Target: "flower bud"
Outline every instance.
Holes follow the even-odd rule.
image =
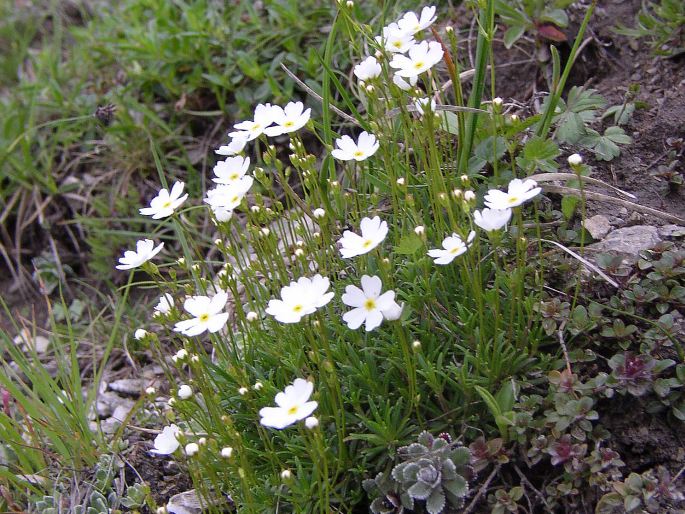
[[[252,322],[256,321],[258,318],[259,317],[257,313],[253,311],[251,311],[247,313],[246,316],[247,321]]]
[[[576,153],[575,153],[571,155],[570,155],[567,160],[569,165],[573,167],[580,166],[583,162],[582,156]]]
[[[425,227],[421,225],[414,227],[414,232],[418,235],[420,236],[424,234],[425,232]]]
[[[292,474],[290,470],[286,469],[280,473],[280,475],[281,479],[285,481],[289,480],[292,478]]]
[[[181,400],[185,400],[191,398],[193,394],[192,388],[189,386],[185,384],[184,384],[179,387],[177,395]]]
[[[313,213],[314,218],[319,219],[320,219],[324,217],[326,213],[324,209],[322,208],[318,208],[314,210]]]
[[[245,387],[241,387],[240,389],[239,387],[238,393],[243,396],[247,394],[249,390]]]
[[[412,343],[412,348],[417,351],[421,348],[421,342],[418,340],[414,340]]]
[[[396,180],[397,185],[402,186],[404,186],[406,181],[404,177],[401,177]]]
[[[307,429],[313,429],[319,426],[319,422],[317,418],[313,416],[312,416],[305,418],[305,425]]]
[[[156,394],[156,390],[155,387],[150,386],[146,388],[145,391],[146,394],[151,396]]]
[[[139,328],[134,333],[134,338],[139,341],[145,338],[148,334],[148,333],[145,329]]]
[[[259,381],[258,381],[253,385],[253,389],[257,391],[261,390],[263,388],[263,384]]]
[[[185,447],[185,451],[186,455],[190,457],[198,453],[199,449],[199,445],[196,443],[188,443]]]
[[[220,453],[222,458],[228,459],[232,456],[233,450],[233,448],[231,447],[223,447]]]

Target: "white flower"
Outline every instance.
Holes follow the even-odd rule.
[[[316,409],[318,405],[316,401],[308,401],[313,391],[313,384],[301,378],[297,378],[293,383],[285,388],[284,392],[279,392],[275,397],[275,402],[278,407],[264,407],[259,412],[261,425],[267,427],[282,429],[298,421],[308,417]]]
[[[425,6],[421,12],[420,17],[413,12],[408,12],[399,20],[397,24],[401,30],[407,33],[414,34],[429,27],[437,20],[436,14],[436,6]]]
[[[380,217],[376,216],[373,218],[363,218],[360,223],[361,236],[348,230],[344,232],[342,237],[339,241],[341,254],[343,258],[349,258],[368,253],[382,242],[388,234],[388,227],[387,222],[381,221]]]
[[[373,155],[379,149],[379,144],[376,139],[375,135],[363,131],[359,136],[357,144],[351,137],[345,135],[336,140],[336,146],[338,147],[331,152],[332,156],[337,159],[346,161],[351,160],[362,161]]]
[[[223,447],[220,453],[222,458],[223,458],[227,459],[231,457],[233,452],[233,448],[231,447]]]
[[[190,457],[195,455],[199,450],[199,445],[196,443],[188,443],[185,447],[185,451],[186,455]]]
[[[466,252],[475,237],[475,232],[473,230],[469,234],[466,242],[464,242],[458,234],[454,233],[442,241],[443,249],[433,249],[428,251],[429,256],[435,259],[435,264],[444,265],[451,263],[456,257]]]
[[[246,157],[234,156],[235,157],[230,157],[223,161],[220,161],[214,166],[213,171],[216,177],[212,179],[215,183],[222,184],[231,184],[241,179],[247,172],[250,162],[250,158]]]
[[[177,395],[181,400],[185,400],[191,398],[193,394],[192,388],[189,386],[185,384],[184,384],[179,387]]]
[[[342,297],[343,304],[354,308],[343,315],[343,319],[349,328],[355,330],[365,323],[365,328],[367,332],[377,328],[382,323],[383,317],[383,311],[394,308],[395,304],[394,300],[395,296],[394,291],[387,291],[381,295],[382,283],[380,278],[376,276],[371,277],[364,274],[361,280],[362,290],[353,285],[346,286],[345,292]]]
[[[519,179],[514,179],[509,182],[507,193],[498,190],[492,189],[488,191],[484,198],[484,202],[486,206],[492,209],[503,209],[512,208],[520,205],[534,197],[541,192],[541,188],[537,187],[537,183],[531,179],[527,179],[523,181]]]
[[[412,77],[417,76],[433,67],[443,58],[443,50],[440,43],[433,41],[431,42],[423,41],[409,48],[408,57],[397,53],[390,62],[390,66],[397,69],[396,74],[402,77]]]
[[[481,211],[475,210],[473,214],[474,218],[474,223],[479,227],[488,232],[498,230],[506,225],[510,220],[512,213],[511,209],[504,209],[502,210],[486,208]]]
[[[222,145],[219,149],[215,150],[216,154],[224,156],[230,156],[235,155],[242,152],[248,141],[247,136],[242,137],[232,137],[228,145]]]
[[[229,314],[222,311],[228,299],[228,294],[225,292],[219,292],[211,298],[207,296],[195,296],[187,298],[184,303],[184,309],[189,313],[195,317],[190,319],[178,322],[173,330],[187,336],[195,336],[207,331],[214,333],[222,329],[228,320]]]
[[[248,141],[255,139],[261,135],[267,127],[273,123],[273,115],[274,113],[272,104],[266,103],[268,104],[259,104],[257,105],[254,113],[253,120],[245,121],[239,123],[233,126],[239,131],[229,133],[229,137],[245,139]]]
[[[215,188],[208,191],[205,199],[205,203],[209,204],[214,214],[218,221],[227,221],[231,217],[233,209],[238,207],[249,190],[254,183],[254,179],[250,176],[245,175],[234,182],[227,184],[220,184]]]
[[[310,118],[311,112],[310,107],[305,110],[302,102],[290,102],[283,108],[276,106],[272,106],[272,113],[274,126],[266,128],[264,132],[268,136],[272,137],[287,133],[295,132],[306,125]]]
[[[361,62],[354,67],[354,75],[361,81],[367,81],[379,77],[382,71],[382,69],[375,57],[369,56]]]
[[[281,300],[273,299],[269,301],[266,313],[274,316],[276,320],[282,323],[296,323],[300,321],[303,316],[314,313],[317,309],[322,307],[329,303],[334,296],[333,292],[326,293],[330,286],[329,279],[317,274],[312,278],[302,277],[286,286],[281,289]]]
[[[410,49],[415,43],[415,41],[412,33],[405,32],[399,27],[397,23],[393,23],[383,28],[382,35],[375,38],[379,45],[383,46],[386,51],[394,53],[403,53]]]
[[[178,426],[174,424],[171,425],[164,427],[161,433],[156,436],[154,440],[154,449],[150,450],[151,453],[159,455],[169,455],[176,451],[180,445],[179,441],[177,439],[177,435],[181,432]]]
[[[141,340],[146,337],[148,333],[145,329],[139,328],[134,333],[134,339],[139,340]]]
[[[152,258],[160,252],[165,243],[161,243],[155,248],[154,243],[151,239],[137,240],[135,251],[125,251],[124,256],[119,259],[120,264],[116,266],[116,269],[123,270],[129,270],[140,266]]]
[[[155,316],[159,315],[168,314],[174,305],[174,300],[170,293],[166,293],[160,297],[158,302],[154,309],[154,314]]]
[[[189,194],[182,195],[184,188],[184,182],[175,182],[170,192],[165,188],[161,189],[156,197],[151,200],[150,207],[140,209],[139,212],[141,215],[152,216],[153,219],[161,219],[172,215],[177,208],[184,203]]]
[[[395,73],[393,76],[393,83],[403,90],[408,91],[417,84],[418,80],[418,75],[413,76],[408,78],[409,82],[405,81],[404,78]]]
[[[388,321],[394,321],[400,319],[404,308],[404,303],[400,304],[393,301],[393,304],[388,308],[382,311],[383,317]]]
[[[312,416],[305,418],[305,425],[307,429],[313,429],[319,426],[319,422],[317,418],[313,416]]]
[[[426,97],[424,98],[418,98],[414,104],[417,111],[422,118],[425,113],[431,113],[435,112],[436,108],[436,103],[435,99]]]

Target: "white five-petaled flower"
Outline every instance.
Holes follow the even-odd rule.
[[[266,135],[272,137],[288,133],[294,132],[305,126],[310,119],[311,111],[310,107],[305,110],[302,102],[290,102],[283,108],[276,106],[272,106],[272,117],[275,125],[267,128],[263,131]]]
[[[391,67],[396,68],[395,74],[404,77],[412,77],[417,76],[433,67],[443,58],[443,50],[441,44],[432,40],[431,42],[423,41],[409,48],[408,56],[400,54],[395,54],[390,64]]]
[[[312,278],[302,277],[281,289],[281,300],[273,299],[269,301],[266,313],[274,316],[276,320],[282,323],[297,323],[306,315],[314,313],[317,309],[327,305],[334,296],[334,292],[327,292],[330,286],[329,279],[317,274]]]
[[[247,142],[257,138],[264,132],[267,127],[273,123],[274,111],[273,106],[268,103],[266,104],[259,104],[257,105],[254,113],[253,120],[244,121],[234,125],[234,128],[238,129],[238,131],[229,133],[229,136],[233,138],[244,138]]]
[[[339,241],[341,254],[343,258],[349,258],[368,253],[382,242],[388,234],[388,227],[387,222],[381,220],[378,215],[373,218],[363,218],[360,223],[361,236],[348,230],[344,232],[342,237]]]
[[[428,255],[434,259],[435,264],[444,265],[451,263],[456,257],[466,252],[471,245],[476,235],[474,231],[471,231],[468,236],[465,243],[458,234],[454,233],[443,240],[442,243],[443,249],[432,249],[428,251]]]
[[[492,209],[504,209],[516,207],[533,198],[541,192],[541,188],[537,187],[537,183],[531,179],[521,180],[517,178],[510,181],[507,193],[494,189],[490,189],[484,197],[484,202],[486,206]]]
[[[381,294],[382,288],[382,283],[380,278],[376,276],[371,277],[364,274],[361,279],[361,289],[353,285],[346,286],[345,292],[342,297],[343,304],[354,308],[343,315],[343,319],[349,328],[355,330],[365,323],[365,328],[367,332],[377,328],[382,323],[384,316],[383,312],[387,310],[394,310],[396,304],[394,300],[395,296],[394,291],[388,291]]]
[[[409,81],[405,81],[403,77],[400,76],[395,73],[393,76],[393,83],[397,86],[404,91],[408,91],[417,84],[418,80],[418,75],[412,76],[413,77],[408,77]]]
[[[510,220],[512,213],[511,209],[497,209],[485,208],[481,211],[475,210],[473,214],[475,224],[482,229],[488,232],[498,230],[505,226]]]
[[[416,13],[410,11],[405,13],[403,17],[399,20],[397,24],[400,30],[404,31],[405,33],[414,34],[429,27],[437,20],[436,14],[436,6],[425,6],[418,17]]]
[[[413,34],[402,30],[397,23],[393,23],[383,28],[382,35],[378,36],[375,38],[379,45],[383,46],[386,51],[394,53],[403,53],[410,49],[415,43]]]
[[[374,56],[369,56],[354,67],[354,75],[361,81],[367,81],[379,77],[382,71],[382,69],[380,65]]]
[[[177,440],[177,436],[180,432],[179,426],[173,424],[163,428],[162,432],[155,437],[154,442],[154,449],[150,450],[151,453],[159,455],[169,455],[176,451],[180,445],[179,441]]]
[[[241,152],[244,148],[248,140],[246,135],[242,137],[232,137],[232,138],[228,145],[222,145],[219,149],[215,150],[216,154],[224,156],[230,156],[235,155]]]
[[[362,161],[376,153],[379,148],[379,144],[375,136],[365,131],[359,135],[357,143],[349,136],[345,135],[340,138],[336,139],[336,145],[338,148],[334,149],[331,153],[334,158],[345,161],[351,160]]]
[[[170,293],[166,293],[160,297],[158,302],[154,309],[154,315],[159,315],[168,314],[174,306],[174,300]]]
[[[278,407],[263,407],[259,412],[261,425],[267,427],[279,429],[285,428],[300,420],[304,419],[311,415],[318,406],[317,401],[308,401],[313,392],[313,384],[301,378],[296,378],[292,384],[287,386],[283,392],[279,392],[275,397],[275,402]]]
[[[211,179],[216,183],[221,184],[230,184],[239,180],[246,174],[250,164],[250,157],[245,157],[235,156],[233,157],[228,157],[226,160],[217,162],[213,169],[216,178]]]
[[[226,292],[220,291],[211,298],[207,296],[195,296],[187,298],[184,303],[184,309],[189,313],[195,317],[193,318],[177,322],[173,330],[187,336],[194,336],[199,335],[207,331],[214,333],[222,329],[228,320],[229,314],[226,312],[222,312],[229,296]]]
[[[427,113],[431,113],[435,112],[436,108],[436,101],[432,98],[425,97],[423,98],[419,98],[415,100],[414,105],[418,113],[421,117]]]
[[[211,208],[218,221],[227,221],[231,216],[233,209],[238,207],[253,184],[254,180],[251,176],[245,175],[235,181],[228,184],[221,184],[207,192],[207,196],[204,200]]]
[[[116,269],[123,270],[127,270],[139,267],[159,253],[165,244],[161,242],[156,248],[154,245],[154,241],[147,239],[137,241],[135,251],[128,250],[124,252],[124,256],[119,259],[120,264],[116,266]]]
[[[152,199],[148,208],[143,208],[139,210],[140,214],[150,216],[154,219],[160,219],[165,218],[173,214],[176,209],[186,201],[188,194],[183,195],[184,183],[176,181],[172,187],[171,192],[164,188],[160,190],[157,196]]]

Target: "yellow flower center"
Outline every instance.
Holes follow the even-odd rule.
[[[171,207],[172,203],[172,202],[168,200],[168,201],[165,202],[162,206],[163,208],[167,208]]]
[[[288,121],[284,123],[285,128],[286,127],[290,127],[294,126],[294,122],[292,121]]]
[[[209,315],[205,313],[200,315],[199,318],[201,322],[207,322],[209,319]]]
[[[295,415],[298,411],[298,406],[293,406],[289,408],[287,412],[289,416],[290,415]]]
[[[303,310],[303,305],[299,304],[293,306],[293,312],[299,313],[299,312]]]
[[[370,239],[366,239],[363,244],[363,248],[369,248],[373,243],[374,242]]]
[[[261,126],[259,123],[254,123],[252,126],[251,130],[255,131],[256,130],[257,130],[262,127]]]
[[[450,254],[456,254],[460,249],[460,247],[456,246],[458,247],[455,247],[450,250],[449,251]]]
[[[229,179],[232,180],[236,180],[239,176],[240,175],[236,172],[235,172],[230,175],[229,174]]]
[[[419,61],[414,64],[414,68],[418,70],[419,69],[423,68],[425,64],[423,61]]]
[[[399,49],[400,47],[401,49],[402,43],[402,42],[398,40],[393,43],[393,46]]]
[[[518,202],[520,200],[515,196],[511,196],[508,201],[509,204],[512,205]]]
[[[374,299],[368,298],[364,303],[364,307],[367,311],[371,311],[375,309],[376,309],[376,303]]]
[[[236,195],[232,197],[230,201],[232,202],[230,203],[237,203],[239,200],[240,199],[238,195]]]
[[[364,152],[358,150],[356,151],[355,151],[353,155],[356,157],[360,157],[364,156]]]

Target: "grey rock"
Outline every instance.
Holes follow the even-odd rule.
[[[590,245],[587,247],[599,252],[604,252],[615,253],[624,256],[624,261],[636,263],[639,257],[639,252],[653,248],[662,241],[658,231],[657,227],[645,225],[635,225],[633,226],[621,228],[609,233],[602,241]]]
[[[608,217],[604,215],[596,215],[583,220],[583,226],[595,240],[601,240],[609,233],[612,228]]]
[[[110,383],[108,388],[114,391],[123,394],[133,396],[140,396],[144,391],[146,387],[146,381],[141,379],[121,379]]]
[[[121,425],[121,421],[112,417],[110,417],[100,422],[100,427],[103,433],[107,435],[111,435],[115,433]]]
[[[112,416],[118,407],[121,406],[127,407],[129,411],[134,406],[134,401],[130,399],[122,397],[115,393],[110,391],[106,391],[98,395],[95,406],[97,415],[100,418],[106,418]]]
[[[225,497],[212,499],[200,498],[194,489],[177,494],[170,498],[167,504],[167,511],[171,514],[200,514],[211,507],[218,507],[222,505],[228,506],[233,504],[231,497]]]
[[[685,227],[673,224],[663,225],[665,226],[658,227],[658,233],[660,237],[665,238],[677,238],[685,236]]]
[[[113,412],[111,417],[123,422],[129,414],[132,409],[134,405],[134,401],[128,400],[128,402],[123,402],[116,406]]]

